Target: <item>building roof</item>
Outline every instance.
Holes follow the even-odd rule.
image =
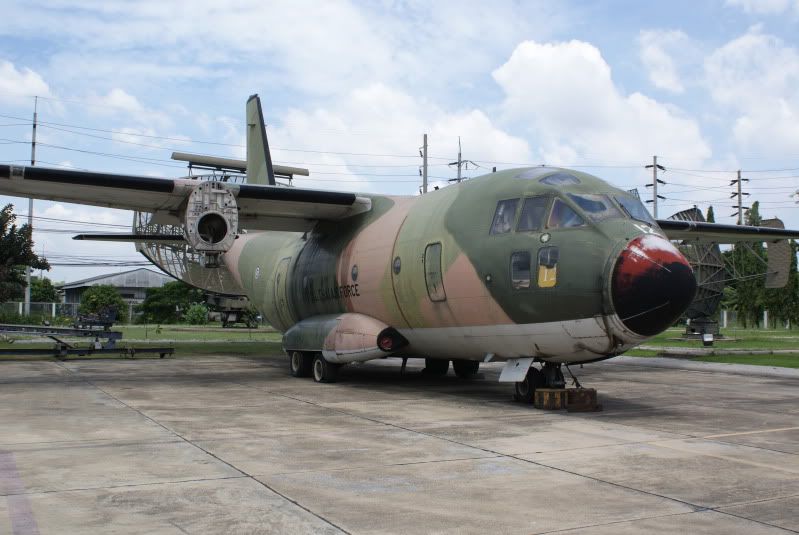
[[[143,288],[160,287],[174,279],[168,275],[145,268],[140,268],[128,271],[97,276],[68,283],[58,286],[62,290],[101,285],[109,285],[117,287],[131,287]]]

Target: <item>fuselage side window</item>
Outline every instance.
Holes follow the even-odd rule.
[[[424,260],[425,280],[428,294],[431,300],[436,302],[446,300],[446,294],[444,289],[442,271],[442,243],[428,244],[425,250]]]
[[[543,228],[550,197],[546,196],[539,196],[525,199],[523,205],[518,225],[517,226],[517,231],[537,231]]]
[[[490,234],[494,235],[507,233],[511,231],[514,222],[519,199],[500,200],[497,206],[491,227]]]
[[[605,195],[597,194],[577,194],[569,193],[568,195],[588,216],[592,220],[596,222],[611,218],[623,218],[621,211],[613,205],[609,198]]]
[[[519,251],[511,253],[511,278],[512,288],[515,290],[530,288],[531,282],[531,254],[527,251]]]
[[[547,226],[552,229],[559,228],[568,228],[583,226],[585,223],[582,217],[573,210],[573,209],[560,199],[555,198]]]

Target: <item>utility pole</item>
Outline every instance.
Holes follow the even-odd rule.
[[[35,96],[32,129],[31,156],[31,166],[35,165],[36,155],[35,157],[36,147],[37,119],[38,96]],[[24,300],[24,315],[29,316],[30,314],[31,290],[31,276],[32,268],[27,266],[26,271],[26,286]],[[28,206],[28,224],[32,234],[33,228],[33,199],[29,197]]]
[[[423,134],[423,144],[421,154],[423,162],[422,169],[422,194],[427,193],[428,187],[428,138],[427,134]]]
[[[653,158],[653,164],[644,166],[647,168],[652,168],[653,172],[653,179],[652,184],[648,184],[645,186],[653,188],[653,196],[652,200],[647,200],[646,203],[653,203],[653,215],[656,220],[658,217],[658,199],[662,199],[665,200],[665,197],[658,194],[658,184],[666,184],[665,181],[658,179],[658,169],[663,171],[667,170],[662,165],[657,164],[657,157],[656,154]]]
[[[459,135],[458,142],[458,157],[457,161],[449,163],[448,166],[457,166],[457,178],[448,180],[451,182],[456,181],[460,183],[463,179],[461,171],[464,167],[468,170],[469,164],[472,164],[475,168],[479,167],[476,163],[470,160],[463,160],[462,158],[461,139]]]
[[[737,205],[733,205],[738,211],[731,216],[738,216],[738,225],[743,225],[744,223],[743,217],[744,213],[744,209],[749,209],[749,207],[742,204],[742,198],[744,195],[749,196],[750,194],[746,192],[742,192],[742,181],[749,181],[749,179],[741,179],[741,172],[740,168],[737,172],[737,179],[731,181],[730,185],[737,185],[737,191],[729,196],[732,198],[737,196]]]

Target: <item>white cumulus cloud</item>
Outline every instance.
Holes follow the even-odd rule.
[[[774,36],[762,33],[760,27],[753,27],[745,34],[729,42],[712,53],[705,61],[706,83],[713,99],[722,108],[734,116],[733,136],[738,149],[761,156],[784,156],[799,153],[799,49],[786,43]]]
[[[681,94],[684,90],[684,86],[675,56],[684,63],[686,60],[686,52],[690,45],[689,39],[684,32],[676,30],[646,30],[639,33],[639,56],[647,71],[650,80],[655,87]]]
[[[625,95],[613,81],[611,70],[598,49],[591,44],[579,41],[544,44],[528,41],[518,46],[508,61],[492,73],[506,94],[503,108],[505,116],[527,124],[540,143],[539,153],[547,163],[570,164],[565,159],[590,157],[608,160],[640,161],[652,154],[666,154],[678,157],[682,161],[702,162],[711,156],[711,151],[696,121],[678,109],[637,92]]]

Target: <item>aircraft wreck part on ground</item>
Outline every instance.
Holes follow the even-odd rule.
[[[689,262],[694,272],[697,284],[697,291],[694,299],[686,311],[685,316],[693,321],[702,318],[709,318],[715,314],[723,297],[724,281],[727,277],[723,258],[718,243],[711,243],[686,240],[679,245],[679,249]],[[668,220],[705,222],[704,216],[698,208],[694,207],[671,215]]]
[[[288,352],[315,352],[321,350],[321,354],[329,363],[338,364],[368,360],[385,356],[406,346],[408,342],[398,331],[374,318],[362,314],[352,313],[313,317],[299,322],[284,333],[283,342],[284,350]]]
[[[617,314],[629,329],[643,336],[652,336],[663,331],[681,316],[694,298],[696,287],[696,281],[688,261],[670,242],[658,236],[647,234],[638,237],[631,241],[621,254],[615,265],[611,282],[611,292],[613,304]]]

